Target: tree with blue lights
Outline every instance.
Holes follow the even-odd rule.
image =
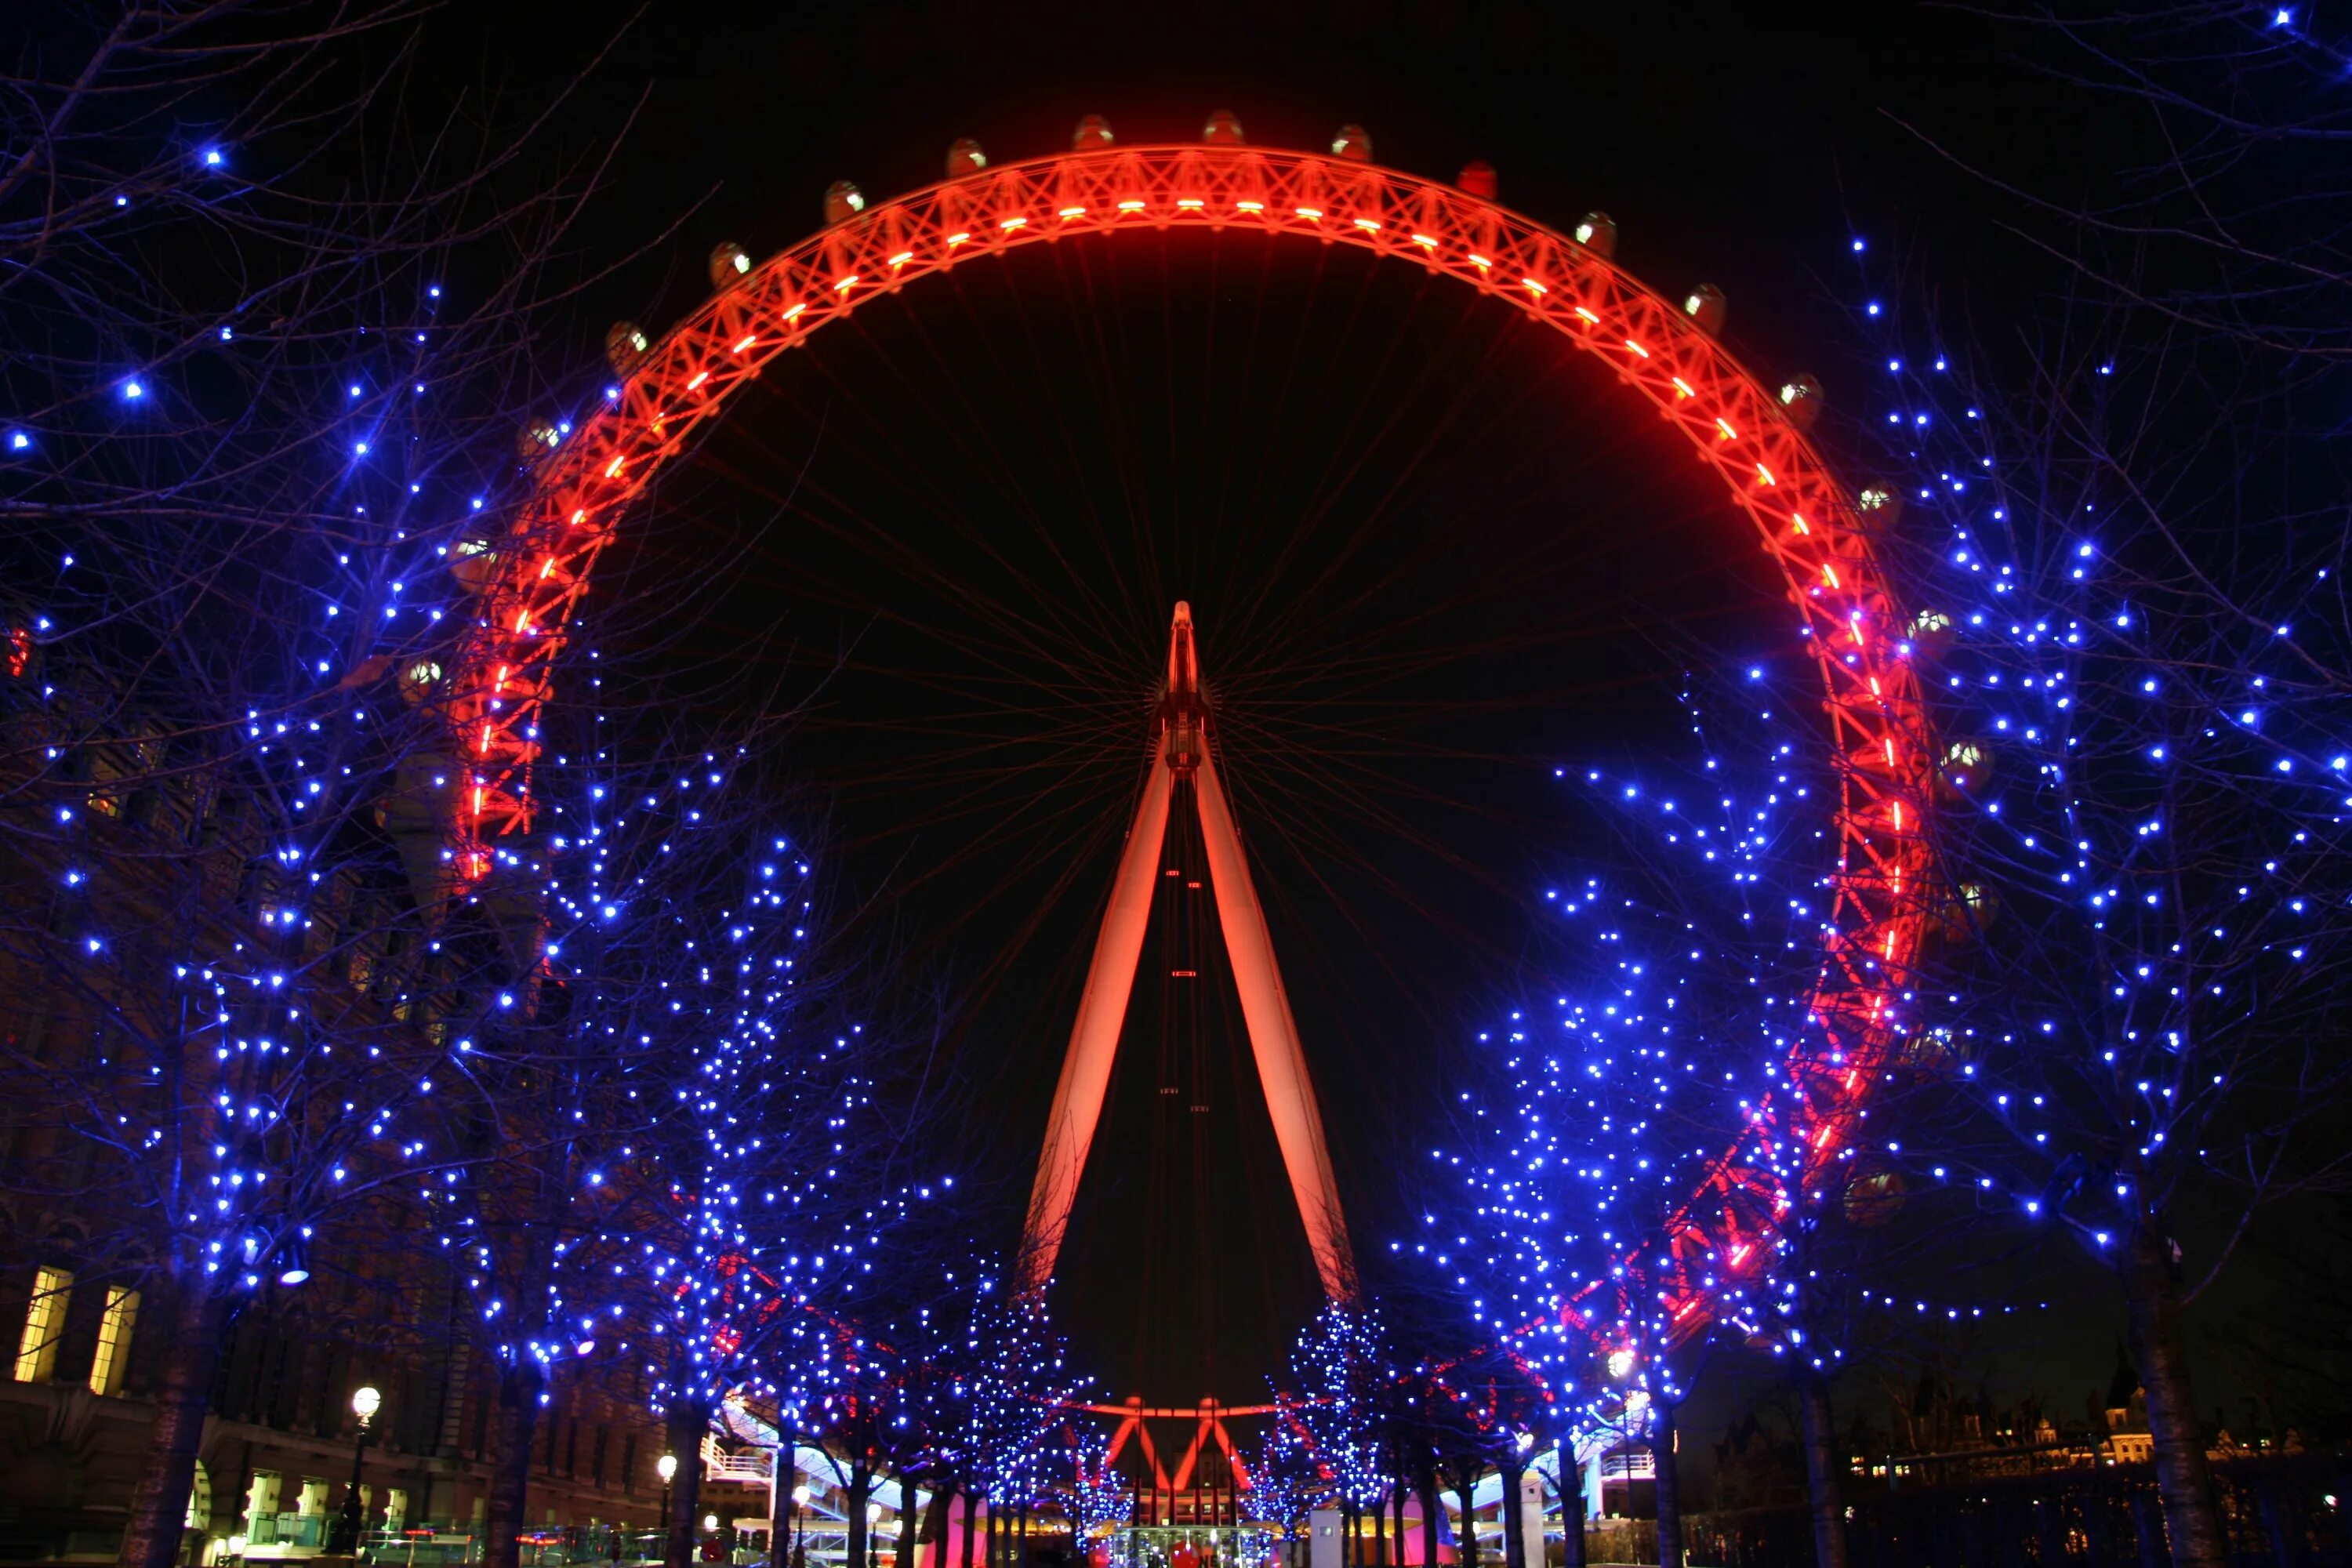
[[[446,876],[429,825],[436,798],[455,790],[436,694],[463,615],[446,552],[466,536],[471,498],[499,483],[508,466],[457,400],[418,397],[412,385],[513,356],[513,322],[440,319],[421,255],[341,268],[332,289],[264,298],[255,320],[225,309],[136,368],[50,393],[0,469],[8,528],[0,686],[10,879],[50,891],[0,918],[0,957],[17,1003],[5,1062],[44,1154],[12,1165],[13,1218],[74,1210],[80,1235],[26,1235],[23,1252],[55,1255],[89,1287],[135,1300],[165,1345],[152,1446],[121,1549],[125,1565],[163,1568],[175,1554],[219,1350],[236,1318],[302,1289],[310,1315],[378,1310],[354,1265],[425,1171],[432,1095],[456,1077],[444,998],[516,977],[498,942],[446,942]]]
[[[892,1165],[870,1102],[888,1049],[857,1017],[859,985],[818,939],[824,921],[806,850],[769,826],[782,799],[756,754],[687,752],[672,736],[671,704],[640,700],[615,662],[588,658],[582,699],[555,707],[546,721],[558,746],[542,770],[541,858],[513,896],[515,924],[538,957],[530,985],[483,996],[462,1040],[466,1077],[441,1102],[445,1172],[425,1209],[472,1304],[468,1334],[496,1372],[499,1424],[488,1528],[491,1560],[516,1550],[533,1430],[549,1402],[634,1384],[667,1423],[676,1506],[667,1555],[682,1563],[695,1552],[703,1445],[731,1402],[769,1420],[780,1448],[831,1429],[823,1409],[841,1399],[843,1377],[889,1378],[894,1361],[866,1328],[878,1242],[954,1178],[904,1183]]]
[[[1575,1469],[1566,1451],[1579,1441],[1644,1442],[1658,1457],[1660,1550],[1675,1552],[1675,1417],[1700,1363],[1717,1342],[1764,1351],[1790,1370],[1819,1463],[1811,1478],[1816,1513],[1837,1518],[1827,1386],[1874,1316],[1872,1284],[1924,1255],[1934,1226],[1881,1229],[1905,1205],[1896,1135],[1874,1133],[1820,1162],[1789,1132],[1793,1065],[1814,1047],[1810,1010],[1828,902],[1826,810],[1838,787],[1836,766],[1814,751],[1800,684],[1793,700],[1777,667],[1717,658],[1684,698],[1693,741],[1686,758],[1658,761],[1644,770],[1559,769],[1617,841],[1547,896],[1559,925],[1553,995],[1524,1005],[1478,1039],[1485,1083],[1464,1092],[1455,1128],[1432,1158],[1456,1184],[1432,1197],[1420,1237],[1394,1247],[1420,1289],[1449,1294],[1483,1344],[1505,1348],[1546,1391],[1563,1480]],[[1901,1121],[1918,1083],[1941,1083],[1940,1059],[1916,1039],[1884,1071],[1862,1125],[1874,1130]],[[1818,1543],[1825,1564],[1843,1561],[1842,1523]],[[1712,1240],[1691,1225],[1702,1201]]]
[[[1045,1295],[1007,1295],[994,1285],[992,1273],[982,1272],[971,1279],[963,1307],[969,1325],[956,1363],[967,1385],[964,1405],[970,1419],[966,1478],[990,1508],[992,1531],[1024,1530],[1031,1510],[1076,1474],[1078,1442],[1069,1406],[1087,1395],[1088,1381],[1070,1370],[1066,1342],[1054,1324]],[[1003,1545],[1009,1553],[1020,1550],[1010,1535]]]
[[[1465,1091],[1453,1144],[1432,1152],[1455,1189],[1432,1202],[1420,1236],[1397,1249],[1454,1297],[1476,1334],[1510,1351],[1553,1396],[1555,1437],[1608,1428],[1656,1451],[1661,1551],[1679,1550],[1673,1421],[1717,1321],[1740,1334],[1756,1332],[1776,1288],[1782,1216],[1759,1202],[1724,1248],[1696,1247],[1685,1209],[1729,1163],[1735,1195],[1784,1191],[1798,1165],[1758,1116],[1768,1097],[1785,1093],[1784,1065],[1806,1024],[1803,1002],[1816,965],[1825,878],[1806,817],[1822,797],[1821,775],[1784,744],[1753,744],[1774,726],[1769,697],[1747,690],[1748,717],[1717,720],[1691,703],[1700,754],[1689,771],[1641,781],[1591,768],[1574,777],[1603,820],[1619,823],[1633,851],[1549,893],[1559,928],[1555,994],[1479,1039],[1489,1088]]]
[[[2066,1241],[2116,1284],[2156,1440],[2156,1469],[2177,1562],[2218,1563],[2224,1552],[2185,1354],[2179,1313],[2221,1275],[2258,1215],[2284,1196],[2336,1178],[2340,1156],[2315,1123],[2352,1088],[2352,1067],[2338,1050],[2351,908],[2345,825],[2352,816],[2352,672],[2336,502],[2318,503],[2308,455],[2261,415],[2275,385],[2255,371],[2225,380],[2205,345],[2177,342],[2154,316],[2075,306],[2032,331],[2028,378],[1945,349],[1887,357],[1908,509],[1890,553],[1921,616],[1915,639],[1943,740],[1936,830],[1946,881],[1934,943],[1918,974],[1923,1047],[1951,1058],[1950,1092],[1900,1158],[1915,1179],[1932,1165],[1966,1173],[1987,1210]],[[1937,340],[1936,321],[1887,318],[1890,339]],[[2194,375],[2229,416],[2179,402],[2182,376]]]
[[[1397,1368],[1377,1306],[1360,1303],[1329,1303],[1298,1336],[1289,1358],[1289,1384],[1278,1419],[1302,1432],[1313,1457],[1318,1500],[1340,1509],[1353,1530],[1354,1521],[1388,1493],[1391,1471],[1386,1461],[1384,1422]]]
[[[358,40],[414,26],[418,14],[398,4],[331,10],[209,5],[122,11],[56,77],[29,69],[0,108],[11,156],[0,181],[0,854],[13,886],[44,890],[0,914],[0,971],[13,1000],[0,1057],[16,1111],[4,1217],[16,1256],[42,1258],[104,1300],[122,1337],[137,1314],[162,1351],[149,1451],[119,1552],[124,1568],[165,1568],[177,1558],[200,1437],[226,1338],[258,1321],[383,1317],[401,1298],[364,1261],[416,1252],[415,1205],[452,1176],[439,1098],[465,1079],[462,1021],[480,997],[516,994],[533,960],[513,899],[457,885],[441,847],[459,781],[440,704],[466,625],[481,516],[520,489],[511,402],[528,388],[553,226],[530,223],[583,194],[568,180],[521,175],[530,130],[489,115],[478,132],[371,161],[363,195],[316,163],[323,145],[356,154],[376,78]],[[443,278],[480,259],[499,287],[460,305]],[[511,169],[518,206],[485,203],[484,180]]]

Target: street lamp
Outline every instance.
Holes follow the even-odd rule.
[[[349,1489],[327,1544],[329,1553],[353,1554],[357,1550],[363,1523],[363,1511],[361,1497],[363,1452],[373,1435],[373,1422],[382,1405],[382,1394],[373,1385],[363,1385],[353,1391],[350,1405],[358,1420],[352,1472]]]
[[[770,1568],[790,1568],[798,1521],[808,1499],[808,1487],[803,1482],[775,1495],[768,1558]],[[779,1487],[786,1466],[792,1463],[793,1448],[781,1445],[774,1457]]]
[[[664,1532],[667,1531],[672,1481],[677,1468],[677,1459],[674,1455],[666,1453],[657,1459],[656,1468],[663,1485],[660,1521],[660,1528]]]

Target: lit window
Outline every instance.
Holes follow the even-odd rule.
[[[25,1383],[44,1382],[53,1376],[58,1342],[72,1280],[71,1274],[57,1268],[37,1268],[15,1369],[15,1380]]]
[[[139,1292],[121,1287],[108,1287],[89,1384],[94,1394],[110,1397],[119,1392],[139,1303]]]

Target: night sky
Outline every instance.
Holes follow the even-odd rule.
[[[750,681],[712,679],[720,707],[753,686],[796,716],[787,755],[824,822],[837,899],[851,931],[948,995],[975,1167],[1013,1194],[999,1239],[1009,1243],[1134,786],[1171,601],[1193,604],[1234,789],[1320,1093],[1360,1253],[1380,1250],[1413,1208],[1412,1156],[1451,1135],[1444,1102],[1475,1073],[1471,1037],[1543,977],[1550,952],[1539,893],[1602,849],[1553,766],[1662,754],[1689,732],[1675,694],[1717,660],[1784,652],[1789,619],[1747,524],[1647,412],[1513,311],[1362,256],[1284,242],[1136,236],[1033,249],[877,303],[772,371],[693,459],[667,475],[625,581],[653,592],[681,552],[733,552],[725,584],[678,605],[665,636]],[[1475,157],[1498,165],[1505,202],[1561,229],[1597,208],[1622,225],[1621,263],[1666,290],[1712,280],[1730,296],[1729,342],[1764,375],[1812,370],[1842,408],[1867,411],[1853,237],[1927,279],[1948,310],[1989,311],[2050,284],[2047,264],[2005,227],[2018,214],[1954,158],[2065,198],[2130,154],[2130,131],[2032,67],[2041,40],[1948,8],[1875,6],[1864,26],[1765,26],[1705,8],[1263,3],[1171,7],[898,5],[630,13],[591,5],[436,21],[436,76],[526,95],[588,71],[562,123],[581,153],[626,121],[603,195],[574,232],[583,257],[638,257],[594,286],[581,321],[583,351],[619,316],[662,331],[705,294],[704,256],[724,239],[764,258],[815,228],[824,186],[848,177],[877,199],[937,180],[950,142],[973,135],[1000,161],[1062,149],[1080,114],[1106,114],[1124,142],[1193,140],[1211,109],[1232,109],[1259,144],[1318,147],[1345,121],[1369,130],[1378,162],[1444,178]],[[1255,1398],[1317,1296],[1209,923],[1172,905],[1156,926],[1057,1290],[1084,1364],[1111,1389],[1171,1401]],[[2105,1382],[2107,1328],[2002,1352],[2019,1380]],[[1157,977],[1202,953],[1197,994]]]

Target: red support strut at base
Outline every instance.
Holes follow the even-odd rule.
[[[1262,1087],[1296,1201],[1327,1298],[1336,1301],[1353,1299],[1356,1279],[1340,1204],[1299,1037],[1275,957],[1270,935],[1214,762],[1189,605],[1179,602],[1173,617],[1166,688],[1157,716],[1151,766],[1118,867],[1056,1090],[1029,1208],[1021,1272],[1023,1289],[1034,1292],[1050,1279],[1105,1095],[1145,935],[1175,782],[1188,780],[1200,820],[1218,911]]]

